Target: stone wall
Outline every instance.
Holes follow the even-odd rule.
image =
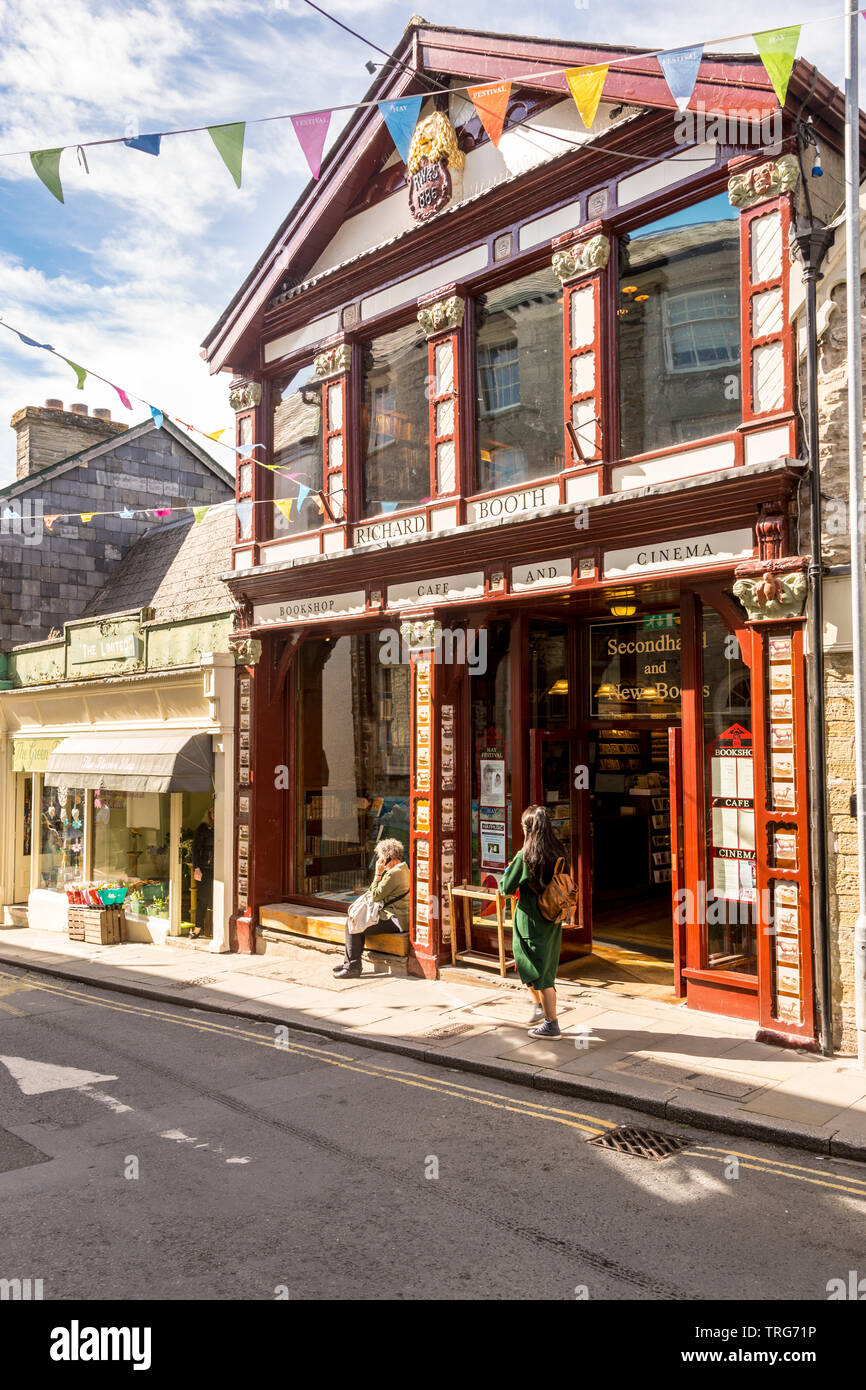
[[[0,648],[45,639],[53,627],[62,630],[65,621],[80,616],[136,539],[160,522],[138,516],[130,519],[95,515],[91,523],[71,519],[44,530],[39,544],[25,544],[21,535],[0,533]],[[0,496],[0,512],[11,503],[22,504],[27,498],[41,503],[43,514],[102,512],[109,510],[171,507],[182,503],[212,505],[232,498],[233,488],[187,450],[170,432],[152,427],[124,434],[102,451],[28,489]]]

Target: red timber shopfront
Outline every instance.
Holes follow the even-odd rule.
[[[240,608],[240,645],[235,940],[242,951],[263,946],[263,920],[279,908],[297,931],[332,922],[370,881],[377,839],[401,839],[413,872],[409,972],[432,977],[452,953],[447,884],[493,884],[520,844],[520,813],[533,800],[546,804],[571,851],[580,889],[578,920],[564,934],[563,963],[605,942],[649,950],[672,963],[675,990],[694,1008],[751,1018],[765,1030],[808,1044],[814,1037],[803,627],[806,560],[797,553],[798,440],[789,304],[788,230],[799,198],[797,160],[711,145],[684,151],[675,139],[673,105],[661,75],[619,76],[611,51],[410,26],[394,57],[435,75],[444,94],[425,98],[406,171],[374,107],[358,112],[204,347],[214,370],[231,368],[237,417],[239,528],[229,583]],[[534,129],[536,156],[520,165],[517,131],[493,148],[477,119],[446,88],[514,73],[510,117]],[[715,104],[734,80],[738,102],[769,112],[776,102],[757,59],[705,59],[695,95]],[[550,69],[610,59],[606,93],[588,144],[543,143],[545,130],[586,141],[564,83]],[[807,65],[795,64],[791,91],[813,108],[830,149],[839,149],[833,89]],[[387,68],[366,97],[378,101],[425,89],[413,72]],[[427,163],[449,172],[433,211],[413,198],[413,174]]]

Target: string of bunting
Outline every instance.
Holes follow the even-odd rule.
[[[749,38],[753,39],[779,102],[783,107],[803,25],[799,23],[781,28],[735,35],[685,47],[622,56],[610,63],[556,69],[492,83],[457,86],[446,89],[451,93],[467,93],[494,147],[500,142],[512,86],[523,81],[539,84],[563,74],[585,127],[592,128],[611,66],[618,72],[630,63],[656,57],[678,110],[685,111],[694,90],[705,49]],[[162,139],[174,136],[207,132],[237,187],[241,188],[246,126],[289,120],[314,180],[318,180],[331,119],[335,112],[378,107],[396,148],[405,164],[424,97],[415,95],[396,100],[350,103],[316,111],[260,117],[249,120],[157,132],[131,137],[111,137],[32,151],[0,152],[0,158],[28,155],[36,175],[59,202],[65,202],[60,173],[60,160],[66,149],[76,149],[87,170],[85,150],[118,143],[153,157],[160,156]],[[847,17],[836,15],[810,18],[802,23],[822,23]],[[511,130],[530,118],[508,123]]]
[[[245,500],[237,502],[196,505],[190,504],[180,504],[167,507],[125,508],[104,511],[72,512],[43,514],[41,520],[46,529],[50,531],[57,522],[76,520],[85,526],[97,518],[112,517],[128,520],[139,518],[166,519],[174,515],[191,512],[197,525],[203,522],[208,513],[220,507],[232,505],[243,531],[249,524],[254,506],[272,506],[287,520],[291,519],[293,505],[297,504],[298,513],[306,498],[311,497],[321,516],[330,513],[330,519],[335,520],[323,492],[301,485],[298,498]],[[2,513],[3,519],[14,519],[17,514],[12,507],[7,506]],[[398,503],[382,503],[383,510],[394,510]],[[332,491],[331,498],[338,494]]]

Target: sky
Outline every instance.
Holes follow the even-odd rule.
[[[65,204],[58,203],[36,177],[26,153],[0,157],[0,318],[161,408],[209,431],[232,425],[227,375],[211,376],[200,356],[200,343],[271,238],[310,176],[289,122],[247,127],[242,188],[238,191],[206,132],[166,139],[158,159],[118,145],[87,151],[87,171],[71,148],[61,158]],[[371,79],[363,64],[380,56],[298,0],[16,0],[0,0],[0,155],[111,136],[240,120],[360,100]],[[843,0],[727,0],[726,5],[692,4],[685,9],[655,0],[499,0],[495,7],[477,0],[416,0],[429,23],[656,48],[677,46],[804,21],[799,51],[839,85],[842,77],[842,20]],[[109,386],[89,380],[79,393],[72,371],[48,355],[26,347],[0,327],[0,486],[14,477],[15,433],[7,427],[14,410],[52,398],[110,408],[113,418],[135,424],[146,413],[140,405],[128,413]],[[316,0],[334,15],[389,52],[413,14],[408,5],[384,0]],[[214,455],[231,466],[232,454],[216,448]],[[728,47],[754,52],[746,39]],[[328,143],[340,130],[335,117]]]

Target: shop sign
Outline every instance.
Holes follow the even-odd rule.
[[[513,567],[511,586],[513,592],[520,592],[549,587],[560,587],[570,584],[572,575],[572,561],[570,557],[558,558]]]
[[[484,575],[482,570],[414,581],[387,587],[388,607],[422,606],[426,607],[433,604],[484,596]]]
[[[559,500],[559,490],[556,484],[545,486],[540,486],[484,498],[467,504],[466,512],[468,524],[496,519],[510,518],[537,511],[547,506],[555,506]]]
[[[385,518],[356,526],[354,530],[354,545],[357,546],[378,542],[404,539],[413,535],[425,533],[428,529],[426,512],[391,519]]]
[[[31,737],[27,738],[15,738],[13,748],[13,772],[39,772],[44,771],[50,755],[60,742],[60,738],[48,738]]]
[[[364,590],[346,592],[254,606],[253,626],[306,622],[312,619],[326,619],[333,616],[364,613],[366,605],[366,595]]]
[[[78,640],[70,643],[69,656],[70,663],[79,665],[99,662],[105,660],[138,660],[140,652],[140,638],[135,632],[114,636],[102,636],[89,640]]]
[[[639,619],[590,625],[590,715],[595,718],[618,719],[640,717],[659,717],[678,713],[681,699],[681,630],[647,626],[647,615]]]
[[[720,563],[751,557],[754,549],[754,537],[750,527],[725,532],[660,542],[608,552],[603,555],[603,573],[605,578],[632,577],[650,572]]]

